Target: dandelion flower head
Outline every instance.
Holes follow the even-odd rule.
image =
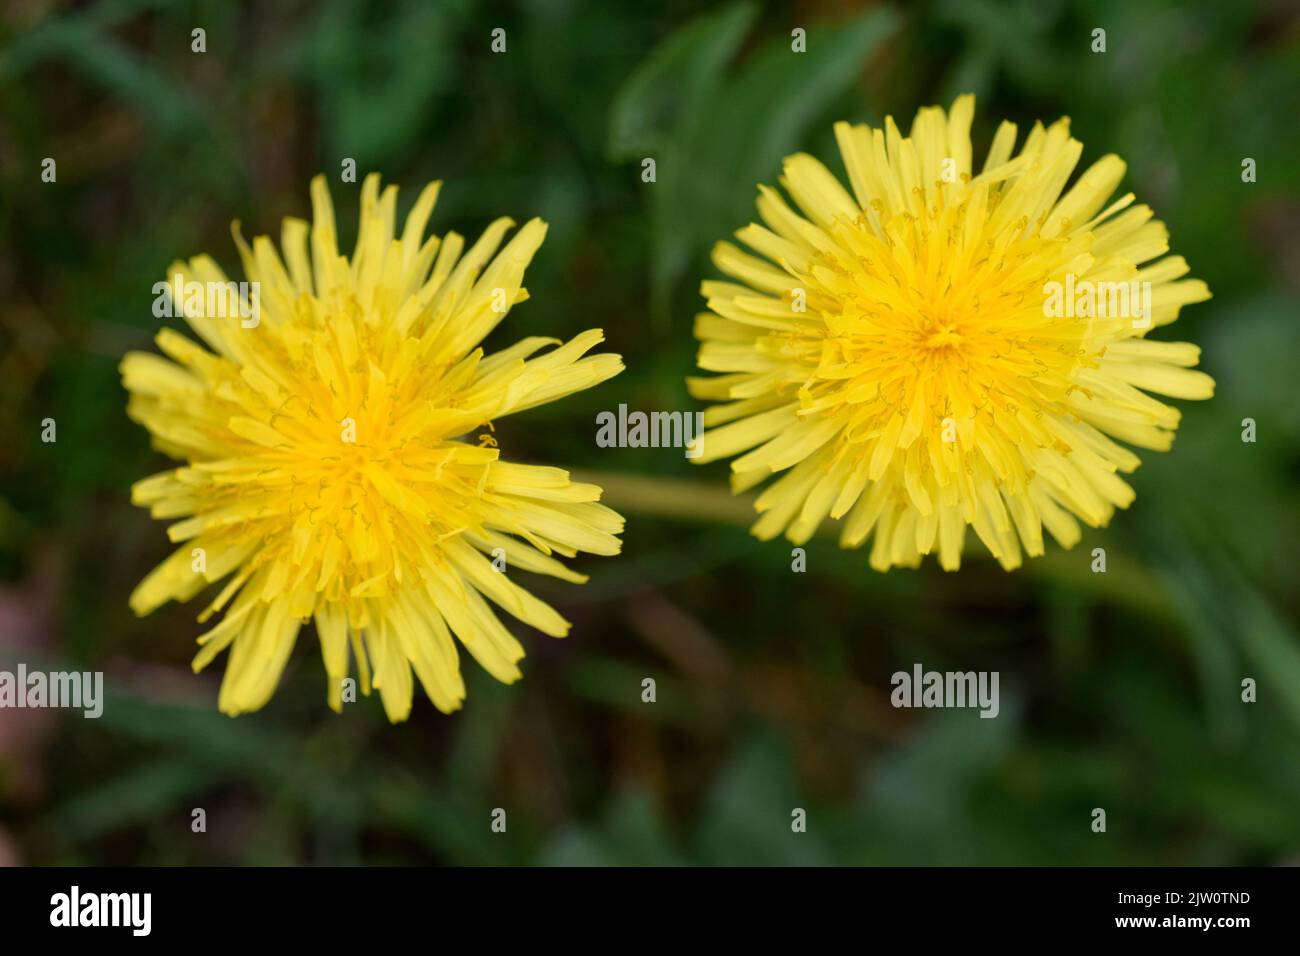
[[[173,264],[177,288],[229,288],[229,296],[181,302],[196,341],[166,327],[155,338],[163,355],[134,351],[120,364],[131,418],[149,430],[156,448],[184,464],[136,483],[131,499],[170,524],[167,536],[181,547],[139,584],[129,603],[142,616],[169,600],[187,601],[213,582],[227,582],[199,617],[222,616],[200,639],[195,671],[229,650],[218,706],[229,715],[260,709],[272,696],[303,624],[314,621],[328,680],[327,701],[339,710],[353,663],[363,692],[377,689],[391,721],[408,717],[416,678],[440,711],[454,711],[466,696],[457,643],[501,682],[517,680],[523,648],[498,617],[497,608],[549,635],[563,636],[570,626],[556,611],[513,580],[519,569],[580,583],[584,578],[559,560],[581,552],[615,555],[624,521],[599,501],[600,487],[572,482],[564,469],[504,461],[491,423],[608,380],[623,368],[616,354],[588,354],[604,337],[595,329],[567,341],[531,336],[489,356],[479,343],[526,296],[522,278],[547,229],[535,218],[504,241],[515,223],[499,218],[469,248],[460,235],[424,236],[441,184],[425,187],[396,234],[397,189],[372,175],[363,182],[357,243],[351,257],[339,253],[332,203],[323,176],[311,182],[313,222],[285,219],[279,252],[266,236],[246,244],[236,223],[232,229],[250,291],[257,290],[256,322],[241,319],[249,305],[209,256]]]
[[[732,457],[732,490],[747,490],[779,474],[757,497],[756,536],[805,542],[827,518],[842,519],[840,545],[857,548],[871,538],[869,564],[877,570],[916,565],[933,552],[944,569],[958,568],[968,526],[1006,570],[1044,552],[1044,530],[1067,548],[1135,499],[1124,478],[1141,463],[1132,448],[1167,451],[1180,420],[1180,412],[1153,395],[1192,400],[1211,397],[1214,380],[1196,369],[1199,347],[1147,336],[1176,319],[1182,306],[1210,298],[1209,290],[1169,248],[1167,229],[1130,192],[1108,203],[1126,169],[1115,154],[1101,157],[1066,188],[1083,152],[1066,119],[1033,127],[1016,153],[1017,126],[1003,121],[979,172],[972,165],[973,96],[965,95],[949,109],[921,108],[906,138],[889,117],[882,129],[839,122],[834,129],[850,189],[810,154],[788,156],[781,181],[793,207],[775,189],[760,185],[757,207],[761,221],[735,233],[751,253],[725,241],[714,247],[713,262],[730,280],[704,282],[708,310],[696,318],[700,368],[719,375],[690,379],[693,395],[716,403],[706,411],[703,462]]]

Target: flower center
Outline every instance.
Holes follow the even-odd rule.
[[[948,322],[946,323],[932,323],[923,334],[923,348],[930,350],[939,350],[958,347],[963,340],[962,336],[957,332],[955,323]]]

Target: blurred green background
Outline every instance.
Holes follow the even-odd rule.
[[[98,722],[65,712],[0,711],[0,861],[42,864],[662,863],[993,864],[1271,864],[1300,861],[1300,555],[1297,288],[1300,283],[1300,33],[1293,3],[947,2],[863,6],[835,0],[709,7],[694,2],[225,2],[7,0],[0,18],[0,660],[105,670],[110,700]],[[470,690],[463,712],[446,718],[420,697],[410,723],[389,727],[375,699],[330,714],[315,636],[306,630],[278,694],[264,711],[231,721],[214,708],[220,666],[190,674],[199,601],[136,620],[125,603],[132,586],[169,550],[162,525],[128,503],[129,483],[168,466],[126,415],[116,365],[126,350],[153,347],[152,286],[173,259],[207,251],[235,275],[229,220],[277,237],[283,215],[307,215],[309,176],[328,173],[344,237],[352,236],[359,187],[337,181],[343,157],[402,185],[401,211],[430,178],[447,181],[432,226],[473,236],[497,214],[546,217],[552,229],[527,278],[532,296],[487,343],[601,327],[629,370],[602,387],[497,425],[506,455],[601,474],[609,502],[629,516],[623,556],[582,561],[587,586],[525,580],[575,623],[564,642],[527,632],[523,682],[500,687],[466,659]],[[1111,526],[1008,575],[976,551],[957,574],[869,570],[865,551],[841,552],[828,536],[809,545],[807,574],[792,574],[789,544],[750,538],[746,505],[725,493],[726,464],[694,468],[675,451],[595,448],[594,417],[602,408],[693,409],[682,380],[694,368],[691,323],[710,244],[751,220],[757,181],[775,182],[783,154],[806,147],[841,172],[830,123],[900,118],[966,90],[977,93],[976,157],[1004,116],[1022,125],[1070,114],[1087,163],[1113,150],[1130,163],[1125,183],[1171,227],[1173,245],[1215,294],[1157,337],[1199,342],[1219,390],[1210,403],[1182,403],[1185,419],[1171,454],[1143,454],[1135,504]],[[893,710],[888,677],[918,661],[930,669],[1000,670],[1003,713]],[[507,833],[489,831],[491,808],[508,809]],[[1091,548],[1107,548],[1108,573],[1091,573]],[[808,53],[789,52],[794,27],[808,29]],[[1240,702],[1242,678],[1258,681],[1258,704]],[[57,158],[57,184],[40,182],[42,158]],[[808,833],[791,833],[792,808],[807,808]],[[658,703],[641,703],[642,678],[657,679]],[[58,443],[39,441],[44,417],[57,419]],[[1108,833],[1091,832],[1092,808],[1107,809]],[[656,157],[657,182],[642,183],[640,159]],[[1258,182],[1241,182],[1242,158],[1257,160]],[[190,832],[195,807],[207,810],[208,833]],[[190,52],[193,28],[206,29],[207,53]],[[507,30],[507,53],[489,51],[495,27]],[[1095,27],[1107,30],[1107,53],[1089,51]],[[1257,421],[1258,442],[1240,440],[1245,417]]]

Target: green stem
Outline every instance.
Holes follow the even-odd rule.
[[[601,502],[624,514],[662,517],[690,522],[748,526],[758,518],[753,506],[755,494],[732,495],[725,484],[594,470],[580,469],[571,471],[572,480],[597,484],[605,490]],[[1027,560],[1021,574],[1079,589],[1098,600],[1108,600],[1141,610],[1157,618],[1168,619],[1172,613],[1166,594],[1158,579],[1138,562],[1113,553],[1110,574],[1090,574],[1087,555],[1052,548],[1046,556]],[[963,562],[988,560],[985,551],[969,542]],[[838,522],[825,522],[817,535],[831,537],[838,534]]]
[[[725,485],[681,479],[638,475],[624,473],[578,469],[571,472],[572,480],[597,484],[603,488],[602,502],[618,511],[667,517],[696,522],[748,525],[758,518],[753,506],[753,494],[732,495]]]

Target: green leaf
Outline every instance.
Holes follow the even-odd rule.
[[[1269,601],[1245,581],[1239,581],[1238,621],[1240,628],[1240,640],[1247,657],[1259,670],[1257,681],[1272,694],[1276,694],[1285,711],[1296,727],[1300,729],[1300,644],[1293,630],[1274,609]]]
[[[726,64],[739,48],[755,14],[753,4],[743,3],[731,6],[716,14],[700,18],[671,36],[631,74],[615,97],[610,111],[609,156],[616,160],[640,159],[670,145],[674,136],[684,127],[694,126],[706,114],[710,97],[716,90]]]
[[[543,865],[564,866],[681,866],[685,861],[677,849],[653,798],[643,790],[626,790],[616,796],[598,827],[574,827],[563,831],[542,854],[540,861]]]
[[[744,742],[719,774],[702,814],[697,837],[700,857],[710,865],[818,865],[830,862],[830,854],[815,832],[818,816],[800,796],[795,771],[787,747],[773,733],[759,732]],[[808,813],[808,832],[792,831],[793,812],[797,807]]]
[[[808,31],[806,53],[793,52],[789,35],[775,37],[728,80],[723,67],[737,48],[754,11],[745,5],[696,21],[668,39],[627,82],[617,96],[611,114],[610,154],[616,158],[656,160],[656,180],[645,185],[650,192],[652,267],[652,311],[664,317],[673,292],[693,258],[703,247],[745,225],[753,216],[752,205],[756,183],[776,179],[781,158],[796,150],[812,125],[849,88],[871,54],[894,30],[898,19],[890,8],[878,8],[843,24],[814,27]]]
[[[124,827],[148,822],[158,817],[173,813],[177,829],[187,827],[190,821],[188,812],[181,813],[176,809],[188,799],[204,792],[220,779],[220,770],[181,758],[169,758],[161,761],[142,764],[71,798],[52,812],[55,829],[66,838],[76,842],[94,839]]]

